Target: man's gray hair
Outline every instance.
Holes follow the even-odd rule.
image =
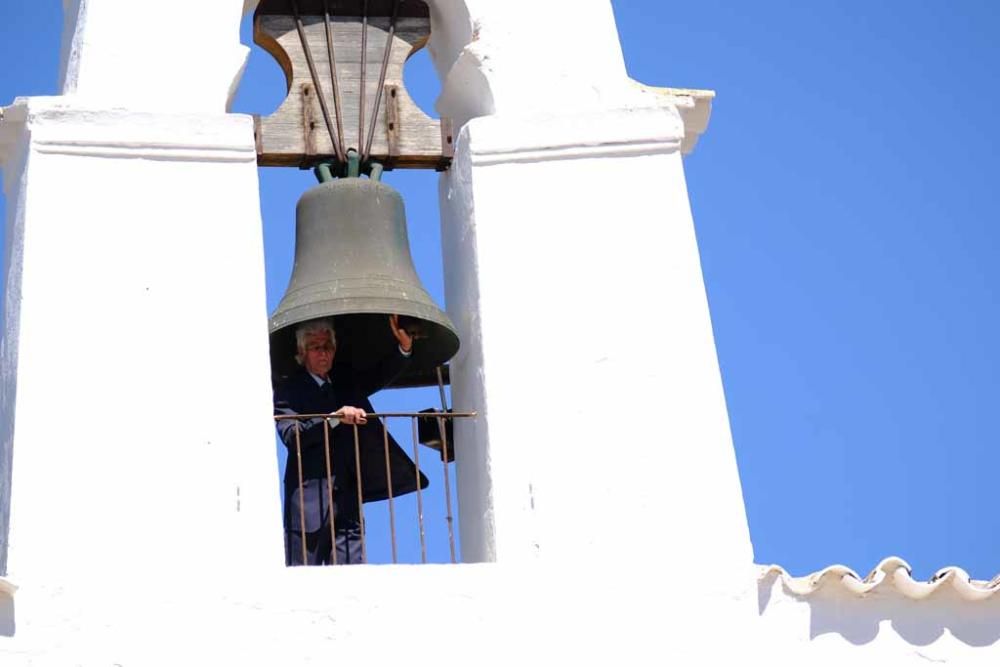
[[[305,349],[306,338],[312,335],[328,332],[330,336],[330,340],[333,345],[336,345],[336,336],[334,327],[332,321],[326,318],[322,318],[303,322],[295,329],[296,345],[296,360],[300,365],[303,364],[303,353]]]

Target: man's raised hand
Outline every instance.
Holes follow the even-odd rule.
[[[398,319],[398,315],[394,314],[389,316],[390,326],[394,336],[398,342],[400,347],[404,353],[409,354],[412,349],[414,337],[404,328],[400,327]]]

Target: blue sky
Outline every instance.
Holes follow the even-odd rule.
[[[756,561],[777,562],[798,575],[838,562],[865,572],[890,553],[904,557],[922,578],[947,564],[959,565],[981,579],[1000,573],[1000,492],[993,474],[1000,466],[996,405],[1000,402],[1000,326],[994,293],[1000,282],[1000,186],[1000,74],[1000,4],[985,0],[902,2],[759,0],[755,2],[620,0],[613,2],[630,75],[646,84],[716,89],[718,94],[709,131],[685,164]],[[61,2],[54,0],[0,4],[0,106],[19,96],[56,93]],[[307,172],[268,168],[261,180],[270,309],[282,295],[290,269],[292,210],[296,197],[313,182]],[[393,173],[387,178],[406,197],[416,265],[431,292],[442,298],[435,173]],[[234,110],[267,114],[279,103],[284,87],[277,66],[256,47]],[[407,85],[424,109],[431,110],[438,85],[425,57],[416,57],[407,70]],[[375,402],[382,410],[431,406],[435,394],[394,392]]]

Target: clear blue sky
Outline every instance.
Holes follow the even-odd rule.
[[[994,293],[999,286],[1000,150],[1000,4],[990,0],[903,2],[758,0],[754,2],[618,0],[614,5],[630,75],[647,84],[716,89],[718,93],[710,128],[685,164],[755,554],[759,563],[777,562],[799,575],[839,561],[864,573],[890,553],[907,558],[921,578],[948,564],[960,565],[981,579],[1000,573],[1000,492],[993,473],[1000,468],[997,405],[1000,400],[1000,325]],[[61,1],[0,2],[0,105],[18,96],[56,93]],[[291,217],[295,198],[313,182],[307,173],[272,169],[261,172],[270,309],[286,285],[291,255]],[[406,197],[418,270],[433,293],[442,295],[434,173],[395,173],[388,178]],[[283,92],[280,73],[267,55],[255,49],[235,110],[268,114]],[[407,73],[409,87],[423,107],[431,109],[438,85],[425,58],[416,58]],[[376,402],[380,408],[433,404],[434,393]]]

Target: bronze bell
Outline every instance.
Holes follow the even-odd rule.
[[[332,317],[337,334],[336,365],[347,363],[357,370],[369,369],[397,346],[388,323],[389,314],[400,314],[400,324],[417,337],[410,366],[391,386],[414,386],[437,381],[432,369],[452,358],[459,348],[459,339],[450,318],[438,308],[422,285],[413,266],[408,239],[403,200],[397,191],[381,181],[359,178],[342,178],[319,184],[304,193],[297,204],[295,262],[287,291],[270,319],[270,343],[273,380],[277,381],[295,370],[295,330],[298,323],[322,317]]]

